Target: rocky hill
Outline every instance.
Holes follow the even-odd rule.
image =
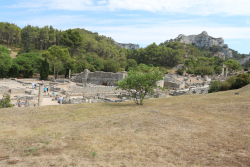
[[[229,49],[227,44],[224,44],[224,42],[223,38],[216,38],[209,36],[207,32],[205,31],[204,31],[200,34],[196,35],[192,35],[186,36],[182,34],[180,34],[176,39],[175,37],[174,41],[178,41],[182,43],[188,44],[192,44],[198,47],[205,47],[220,46],[221,48],[221,54],[226,56],[230,58],[234,57],[233,56],[232,51]]]
[[[238,60],[238,62],[242,65],[246,65],[250,60],[250,55],[246,57]]]

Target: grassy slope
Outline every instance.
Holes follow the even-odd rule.
[[[241,95],[234,95],[235,90],[204,95],[190,95],[167,98],[145,100],[145,105],[141,106],[136,106],[133,102],[113,103],[103,103],[71,105],[54,106],[30,108],[20,108],[4,109],[0,110],[0,166],[16,163],[17,166],[195,166],[250,166],[250,85],[236,91]]]

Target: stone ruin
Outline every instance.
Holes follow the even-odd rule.
[[[87,83],[99,85],[111,86],[115,86],[116,85],[115,82],[120,81],[120,80],[125,78],[126,76],[126,72],[117,73],[107,72],[99,71],[91,72],[87,69],[85,69],[84,72],[81,73],[75,76],[71,79],[71,81],[81,83]]]
[[[207,76],[203,76],[205,77],[190,75],[182,76],[175,74],[167,74],[164,78],[164,86],[169,88],[172,89],[168,95],[175,96],[190,94],[204,94],[208,93],[209,85],[211,81],[211,78]],[[191,79],[191,83],[190,81]]]
[[[70,79],[61,78],[57,79],[51,79],[45,82],[42,86],[48,87],[50,92],[43,94],[44,105],[46,103],[51,103],[48,105],[59,105],[57,102],[59,97],[63,97],[62,105],[63,104],[94,103],[99,102],[119,102],[125,99],[122,97],[126,97],[126,100],[134,100],[127,97],[128,93],[122,90],[117,90],[116,82],[126,77],[126,72],[117,73],[103,72],[102,71],[90,72],[88,69],[83,72],[74,76]],[[186,75],[182,76],[175,74],[167,74],[162,80],[157,82],[157,85],[161,87],[167,87],[167,90],[163,91],[160,89],[155,89],[155,93],[149,95],[145,98],[154,98],[165,97],[168,95],[175,96],[189,94],[204,94],[208,93],[209,85],[211,81],[211,77],[205,76],[204,77],[184,74]],[[23,102],[27,99],[31,101],[32,106],[38,106],[38,90],[32,88],[32,82],[42,82],[38,79],[17,79],[13,78],[11,79],[0,80],[0,94],[1,96],[5,93],[10,93],[12,97],[13,104],[17,102],[20,98]],[[14,83],[18,86],[11,86],[7,83]],[[55,96],[51,93],[55,92],[57,94]],[[2,82],[6,82],[5,85],[1,83]]]

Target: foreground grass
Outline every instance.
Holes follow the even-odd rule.
[[[6,166],[12,164],[19,166],[126,166],[201,166],[250,166],[250,85],[236,91],[241,95],[234,95],[235,90],[204,95],[191,95],[167,98],[146,100],[144,106],[137,106],[133,102],[113,103],[104,103],[69,105],[29,108],[22,108],[0,109],[0,166]]]

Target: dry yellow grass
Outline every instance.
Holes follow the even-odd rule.
[[[137,106],[133,102],[111,103],[102,103],[71,105],[53,106],[30,108],[22,108],[0,109],[0,166],[7,166],[12,164],[16,166],[111,166],[129,167],[134,166],[155,166],[159,167],[168,166],[190,166],[194,167],[201,166],[250,166],[250,84],[242,89],[203,95],[190,95],[167,98],[145,100],[144,106]],[[234,95],[235,92],[240,92],[240,95]]]

